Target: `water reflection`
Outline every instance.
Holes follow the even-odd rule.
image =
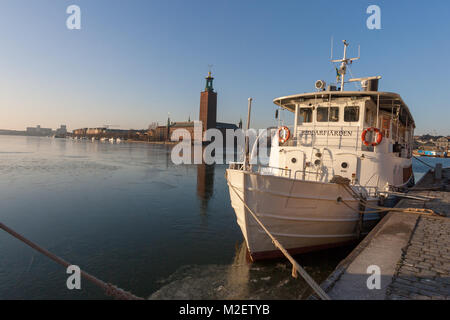
[[[228,300],[238,299],[242,300],[277,299],[306,299],[313,292],[302,278],[293,279],[291,275],[291,264],[285,259],[257,262],[250,262],[247,248],[245,242],[237,246],[232,263],[228,265],[197,265],[183,266],[167,279],[160,281],[161,288],[152,294],[148,299],[224,299]],[[310,275],[319,283],[323,281],[341,259],[348,255],[353,247],[343,247],[324,251],[305,254],[296,257]]]
[[[203,163],[198,165],[197,166],[197,194],[201,202],[201,213],[206,214],[208,203],[213,195],[214,189],[214,173],[215,169],[214,165],[208,165]]]
[[[228,265],[196,265],[184,266],[177,270],[174,274],[160,282],[162,286],[161,289],[152,294],[149,299],[153,300],[158,299],[244,299],[248,297],[248,287],[251,265],[246,257],[248,252],[245,244],[236,247],[236,252],[232,264]]]
[[[249,253],[245,241],[241,245],[236,247],[236,253],[232,263],[228,269],[226,276],[226,283],[223,289],[226,293],[226,298],[233,299],[244,299],[249,296],[249,289],[248,285],[250,282],[250,275],[251,263]]]

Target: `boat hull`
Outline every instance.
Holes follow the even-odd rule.
[[[232,206],[235,210],[237,222],[241,229],[251,255],[254,260],[276,257],[282,254],[274,246],[270,238],[257,223],[243,202],[254,212],[265,226],[287,250],[294,254],[324,249],[352,243],[358,240],[359,213],[355,212],[359,207],[359,202],[352,197],[342,186],[337,184],[291,179],[279,176],[259,174],[240,170],[227,169],[227,178]],[[368,213],[364,215],[365,230],[374,225],[381,218],[378,214]],[[341,202],[336,201],[340,197],[355,210],[353,210]],[[377,200],[373,199],[368,202],[375,204]]]

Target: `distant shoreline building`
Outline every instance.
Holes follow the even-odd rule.
[[[436,140],[436,146],[441,149],[444,150],[448,150],[450,146],[450,141],[449,137],[441,137]]]
[[[132,129],[128,130],[124,129],[113,129],[105,127],[98,127],[94,128],[81,128],[72,130],[72,135],[78,137],[101,138],[99,137],[112,138],[117,138],[126,139],[139,140],[143,141],[148,140],[147,130],[136,130]]]
[[[59,129],[53,130],[50,128],[43,128],[39,125],[35,126],[37,127],[27,127],[26,130],[8,130],[0,129],[0,135],[11,135],[30,136],[51,137],[55,135],[57,137],[65,137],[67,133],[67,130],[66,125],[61,125]]]
[[[202,136],[206,130],[214,128],[220,130],[225,138],[225,130],[229,129],[232,130],[236,130],[239,128],[236,124],[221,122],[217,122],[217,92],[215,92],[213,86],[213,78],[210,71],[206,77],[206,81],[205,90],[201,92],[200,103],[200,109],[199,120],[202,121]],[[241,121],[240,124],[241,127]]]
[[[166,125],[158,125],[154,123],[146,130],[126,130],[112,129],[104,127],[92,128],[82,128],[73,130],[73,135],[77,136],[100,137],[98,136],[111,137],[117,137],[150,141],[169,141],[174,131],[178,129],[184,129],[190,137],[181,137],[175,141],[183,140],[189,138],[194,141],[194,133],[195,121],[190,121],[178,122],[172,122],[169,117]],[[201,92],[200,99],[199,121],[202,121],[202,140],[206,130],[214,128],[220,130],[224,136],[227,129],[235,130],[242,127],[242,119],[239,123],[239,128],[236,124],[220,122],[217,122],[217,92],[214,91],[213,84],[214,79],[209,71],[206,81],[205,89]]]
[[[200,101],[200,105],[199,120],[202,121],[202,133],[209,129],[213,128],[217,128],[217,94],[214,90],[213,86],[213,82],[214,78],[212,76],[210,71],[206,77],[206,81],[205,90],[201,92]]]
[[[55,136],[58,137],[66,137],[67,133],[67,126],[65,125],[60,125],[60,128],[56,129],[55,132]]]
[[[43,128],[39,125],[35,126],[37,127],[27,127],[26,130],[26,134],[30,136],[50,136],[53,134],[53,130],[50,128]]]
[[[200,97],[200,102],[199,119],[202,123],[202,139],[206,130],[214,128],[220,130],[225,138],[225,130],[229,129],[234,130],[239,128],[236,124],[220,122],[217,122],[217,92],[214,91],[213,84],[214,79],[211,74],[211,71],[206,78],[206,83],[204,91],[201,92]],[[163,126],[158,126],[154,129],[150,130],[149,135],[153,136],[162,141],[169,141],[174,131],[178,129],[183,129],[189,132],[191,141],[194,141],[194,121],[180,122],[171,122],[169,117],[167,125]],[[183,137],[178,140],[185,139],[189,137]],[[242,126],[242,120],[239,125]]]

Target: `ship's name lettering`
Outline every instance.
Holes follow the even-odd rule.
[[[353,132],[349,130],[302,130],[300,133],[300,135],[306,135],[325,136],[352,136]]]

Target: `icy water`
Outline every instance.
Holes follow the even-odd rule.
[[[284,260],[249,263],[246,257],[246,249],[231,206],[225,179],[225,165],[173,165],[170,159],[171,146],[130,143],[115,144],[32,137],[0,136],[0,221],[59,256],[103,280],[112,283],[141,297],[155,299],[294,299],[306,297],[310,290],[302,280],[291,278],[290,265]],[[65,269],[0,230],[0,299],[108,299],[101,290],[83,280],[81,290],[67,290]],[[298,259],[317,282],[324,280],[337,264],[353,249],[348,247],[298,256]],[[414,161],[415,174],[425,173],[428,167]],[[429,163],[440,161],[446,166],[450,165],[447,159],[420,158]]]

